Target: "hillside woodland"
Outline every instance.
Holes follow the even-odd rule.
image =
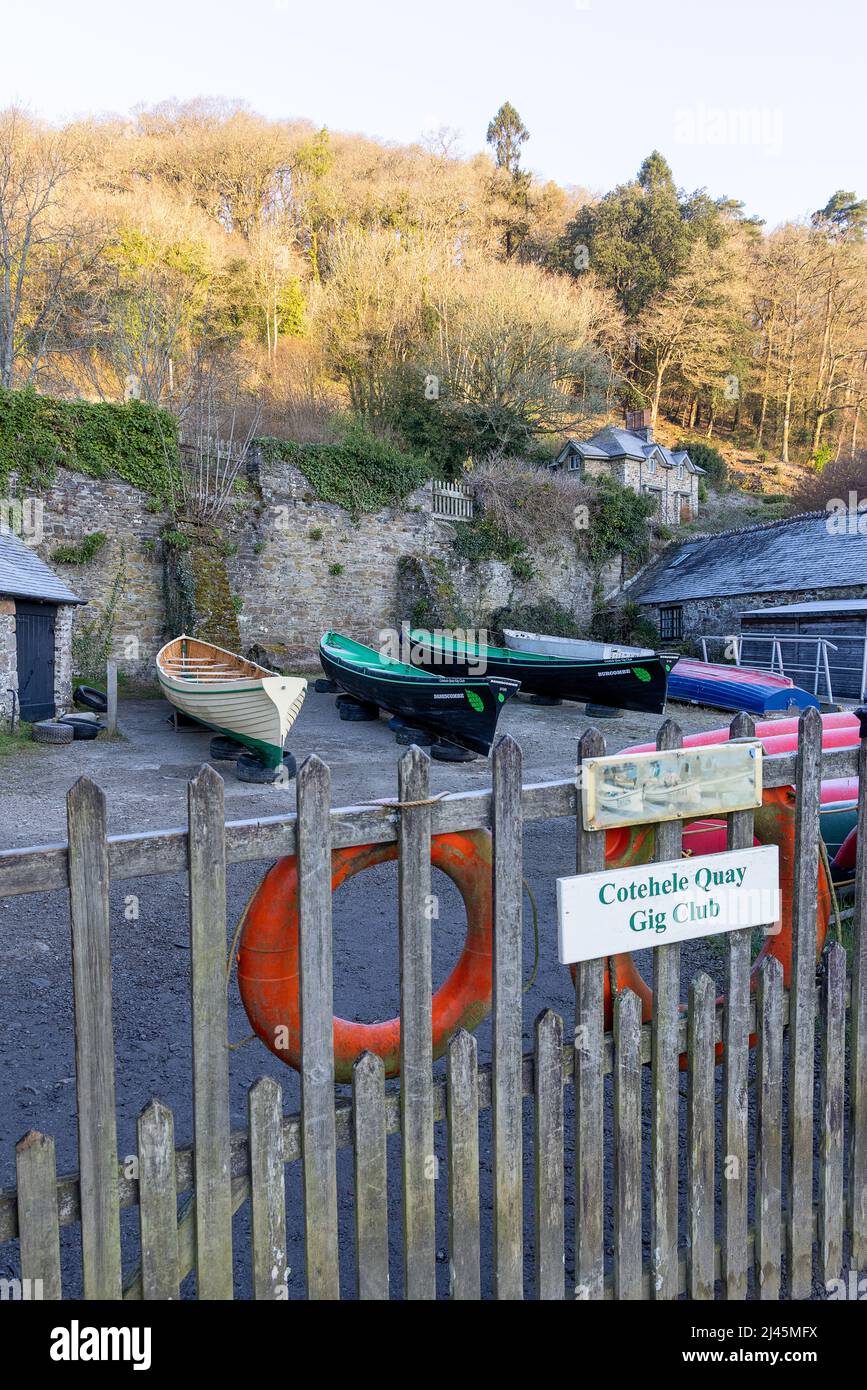
[[[188,432],[201,431],[204,399],[208,429],[219,430],[228,410],[236,431],[316,444],[338,443],[357,422],[448,476],[492,455],[544,462],[563,439],[631,406],[646,406],[676,440],[723,442],[764,467],[807,466],[814,474],[860,449],[867,396],[867,202],[842,189],[804,221],[770,229],[746,215],[735,193],[681,190],[663,154],[651,151],[634,177],[603,193],[574,186],[541,182],[527,168],[529,132],[508,102],[492,118],[484,152],[465,155],[448,129],[412,146],[387,145],[294,121],[268,121],[242,106],[204,99],[51,129],[18,109],[0,114],[0,389],[109,402],[135,399],[170,411]],[[776,487],[792,491],[783,471]]]

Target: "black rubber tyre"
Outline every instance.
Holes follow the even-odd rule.
[[[529,704],[536,706],[559,706],[563,704],[563,700],[559,698],[535,694],[529,696]]]
[[[468,750],[463,749],[449,743],[441,742],[434,742],[430,749],[430,754],[433,759],[443,762],[456,763],[464,763],[477,760],[479,755]]]
[[[417,745],[419,747],[430,747],[437,741],[435,736],[424,730],[404,725],[396,731],[396,744],[403,746]]]
[[[235,762],[235,774],[238,779],[243,782],[266,785],[271,785],[280,778],[282,774],[280,768],[268,768],[254,755],[250,753],[243,753]]]
[[[379,716],[378,706],[367,702],[358,701],[351,697],[340,697],[337,702],[337,706],[340,719],[347,722],[372,722],[378,720]]]
[[[388,720],[387,727],[392,731],[396,733],[408,727],[405,720],[397,715]]]
[[[75,703],[81,705],[85,708],[98,713],[107,713],[107,698],[104,693],[91,687],[81,685],[75,688],[73,697]]]
[[[34,742],[45,744],[60,745],[66,745],[72,743],[75,735],[72,727],[68,724],[45,720],[36,722],[32,726],[31,735]]]
[[[263,785],[282,785],[293,779],[298,771],[295,756],[290,752],[284,753],[282,767],[268,768],[254,754],[245,752],[235,762],[235,775],[240,781]]]
[[[335,694],[339,689],[338,684],[331,679],[320,678],[314,681],[314,690],[316,693],[331,694]]]
[[[588,718],[615,719],[619,719],[623,717],[624,713],[622,709],[589,703],[585,707],[585,713]]]
[[[221,735],[216,735],[210,740],[209,753],[211,760],[218,761],[235,761],[247,751],[244,745],[228,737]]]
[[[105,726],[97,722],[73,716],[69,716],[57,721],[72,728],[74,740],[95,740]]]

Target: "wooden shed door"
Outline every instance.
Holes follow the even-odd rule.
[[[56,606],[16,601],[16,631],[20,718],[30,721],[54,717],[56,711],[54,693]]]

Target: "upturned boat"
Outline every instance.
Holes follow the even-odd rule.
[[[174,707],[203,725],[230,737],[251,750],[267,767],[276,768],[281,765],[286,737],[299,713],[305,697],[307,682],[301,677],[284,676],[208,642],[182,635],[163,646],[156,658],[159,682],[166,698]]]
[[[507,647],[511,650],[580,661],[621,661],[637,657],[654,656],[655,652],[651,649],[608,643],[514,630],[504,629],[503,633]]]
[[[519,690],[518,680],[467,675],[452,678],[420,670],[335,632],[327,632],[320,641],[320,660],[325,674],[346,692],[362,702],[377,706],[405,720],[408,725],[425,729],[443,741],[485,756],[490,752],[499,716],[507,700]]]
[[[404,656],[415,667],[430,671],[446,671],[460,677],[470,670],[476,673],[519,682],[524,693],[656,714],[663,713],[666,704],[668,673],[673,661],[654,655],[614,660],[577,660],[519,651],[459,640],[445,632],[430,632],[412,629],[404,646]]]

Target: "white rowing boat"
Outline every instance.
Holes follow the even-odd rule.
[[[182,635],[163,646],[156,658],[159,683],[168,701],[186,715],[248,747],[269,767],[278,768],[282,760],[286,736],[299,713],[305,697],[307,682],[302,678],[281,675],[205,641]]]
[[[513,650],[575,661],[616,661],[655,655],[652,650],[616,644],[611,644],[505,629],[504,636],[508,647]]]

